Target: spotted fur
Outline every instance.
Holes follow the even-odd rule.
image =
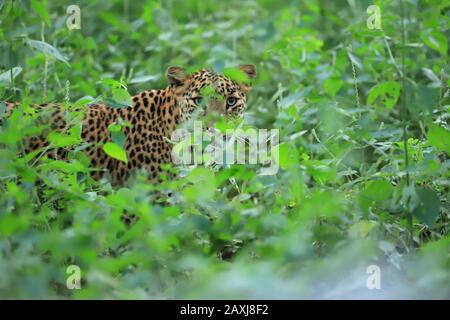
[[[250,88],[250,84],[239,83],[217,73],[204,69],[188,75],[181,67],[170,67],[167,71],[167,76],[170,83],[168,87],[164,89],[144,91],[132,97],[130,108],[112,108],[105,104],[95,104],[87,107],[82,124],[82,139],[90,145],[84,151],[91,162],[91,166],[100,169],[93,174],[94,179],[98,179],[105,175],[109,176],[114,184],[123,184],[134,170],[144,168],[148,171],[150,180],[156,180],[163,164],[172,162],[171,155],[172,147],[170,141],[171,134],[178,125],[190,118],[197,108],[202,107],[207,111],[213,110],[223,115],[233,117],[241,117],[245,109],[246,95]],[[128,163],[111,158],[104,152],[102,146],[106,143],[111,141],[111,134],[108,130],[108,125],[118,123],[120,119],[130,123],[132,127],[123,126],[122,131],[126,137],[125,144],[125,150],[127,154]],[[41,104],[35,108],[43,110],[51,109],[50,120],[52,129],[61,132],[65,132],[68,126],[59,104]],[[37,137],[30,137],[25,146],[25,153],[46,148],[49,144],[44,135]],[[65,159],[68,151],[64,148],[44,150],[48,157],[56,159]],[[214,89],[216,95],[205,103],[198,104],[203,89],[208,87]],[[256,76],[255,65],[244,65],[239,68],[250,79]],[[14,107],[13,103],[6,103],[6,115],[10,114]]]

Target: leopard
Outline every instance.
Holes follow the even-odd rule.
[[[173,163],[171,137],[172,133],[182,124],[189,120],[197,110],[203,115],[211,111],[228,118],[242,118],[246,107],[246,98],[256,74],[256,66],[252,64],[245,64],[235,68],[245,77],[235,78],[206,68],[191,72],[180,66],[169,67],[166,72],[168,83],[167,88],[146,90],[131,96],[130,105],[122,108],[113,107],[105,103],[93,103],[85,105],[81,127],[81,139],[88,145],[83,151],[89,160],[91,167],[98,169],[92,172],[92,176],[96,181],[108,176],[113,185],[124,185],[133,173],[139,170],[147,173],[149,182],[157,182],[164,165]],[[67,160],[68,148],[53,148],[45,135],[39,135],[27,139],[24,148],[25,154],[42,149],[50,159]],[[131,125],[120,127],[125,138],[124,149],[128,161],[122,161],[109,156],[103,149],[104,144],[113,141],[109,126],[122,121]],[[33,106],[40,110],[51,109],[50,117],[51,129],[60,133],[66,133],[69,127],[60,103],[43,103]],[[19,102],[4,102],[6,106],[6,116],[10,115]],[[206,100],[202,95],[206,88],[212,88],[214,95]]]

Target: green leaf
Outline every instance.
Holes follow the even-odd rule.
[[[448,52],[448,44],[447,39],[445,35],[437,31],[434,31],[429,34],[425,35],[422,35],[422,39],[425,44],[432,49],[437,51],[443,56],[447,56]]]
[[[447,130],[435,124],[431,123],[427,126],[429,127],[427,137],[429,144],[441,151],[445,151],[446,153],[450,155],[450,131]]]
[[[105,144],[104,143],[103,148],[104,152],[113,158],[121,161],[125,163],[128,163],[127,155],[125,150],[115,143],[111,142],[109,142]]]
[[[46,7],[45,6],[41,1],[35,0],[31,0],[31,7],[41,18],[48,26],[51,26],[51,22],[49,14]]]
[[[349,51],[347,52],[348,56],[352,62],[358,69],[362,70],[363,66],[361,60],[356,56],[350,52]]]
[[[359,198],[359,202],[361,207],[364,212],[368,213],[370,207],[383,205],[385,201],[389,199],[392,195],[393,189],[392,185],[386,180],[379,180],[373,181],[368,182],[364,190],[360,194]]]
[[[101,100],[109,107],[116,109],[125,108],[127,108],[131,105],[121,103],[109,98],[105,98]]]
[[[388,109],[392,109],[396,104],[400,95],[400,87],[399,83],[392,81],[388,82],[380,83],[373,87],[370,91],[368,95],[367,102],[373,106],[378,99],[379,102],[377,105],[381,103],[381,105]]]
[[[195,184],[202,183],[209,187],[214,188],[215,188],[215,180],[214,173],[209,169],[201,167],[197,167],[192,170],[188,175],[188,181],[189,181]]]
[[[122,129],[122,125],[118,124],[112,124],[108,126],[108,131],[112,132],[111,133],[111,137],[114,143],[115,143],[123,149],[125,145],[126,139],[125,135],[124,134],[121,130]]]
[[[84,96],[76,101],[73,105],[74,107],[78,107],[83,106],[87,104],[92,104],[96,102],[96,99],[90,96]]]
[[[121,81],[119,81],[109,78],[105,78],[98,82],[106,85],[110,88],[111,92],[111,97],[106,97],[102,98],[103,102],[107,104],[110,108],[126,108],[131,106],[131,97],[127,90],[126,84]]]
[[[52,170],[56,170],[68,173],[84,172],[88,170],[79,162],[77,161],[70,162],[58,160],[52,160],[39,166],[41,169]]]
[[[204,99],[205,100],[213,98],[224,99],[222,98],[224,97],[220,98],[216,91],[214,87],[210,85],[209,85],[200,89],[200,94]],[[204,101],[203,101],[202,104],[206,102]]]
[[[338,91],[339,91],[343,84],[343,82],[341,79],[337,78],[329,78],[324,82],[323,87],[323,91],[327,94],[332,95],[330,96],[335,96]]]
[[[353,224],[349,229],[349,234],[354,237],[357,238],[362,238],[366,237],[369,233],[377,224],[375,221],[367,220],[361,220]]]
[[[206,168],[202,167],[196,167],[189,173],[187,179],[194,185],[186,187],[183,191],[183,195],[186,200],[196,202],[200,200],[204,201],[211,199],[214,195],[216,186],[214,173],[210,170]]]
[[[122,126],[119,124],[117,124],[113,123],[115,124],[110,124],[108,127],[108,131],[113,132],[117,132],[121,131]]]
[[[19,216],[11,215],[7,215],[3,216],[3,214],[0,218],[0,236],[8,238],[9,237],[15,234],[17,234],[21,231],[26,230],[30,222],[27,216],[23,215],[17,215]]]
[[[439,98],[439,88],[432,88],[424,86],[419,86],[415,90],[417,94],[417,99],[415,105],[418,110],[409,110],[415,113],[418,111],[428,114],[432,112],[438,104]]]
[[[442,82],[440,78],[433,72],[434,71],[428,68],[422,68],[422,70],[425,76],[432,81],[433,85],[434,86],[438,87],[442,86]]]
[[[42,41],[32,40],[28,40],[28,44],[34,49],[47,55],[51,56],[56,59],[63,62],[68,66],[70,67],[70,65],[64,56],[54,47],[47,43]]]
[[[144,83],[154,82],[158,80],[161,77],[158,75],[144,75],[140,76],[137,76],[132,79],[128,82],[129,84]]]
[[[47,136],[47,140],[55,147],[65,147],[76,144],[80,143],[81,141],[79,138],[69,135],[62,134],[57,132],[52,132]]]
[[[293,146],[289,144],[281,143],[273,148],[272,152],[278,152],[279,156],[279,164],[282,169],[286,169],[291,166],[298,164],[299,160],[298,155],[298,153],[294,146]]]
[[[419,200],[419,202],[415,209],[412,212],[414,216],[427,225],[430,226],[434,223],[439,214],[440,210],[440,200],[436,193],[433,190],[424,188],[417,188],[416,192]]]
[[[130,106],[131,106],[131,99],[130,95],[126,89],[122,88],[112,88],[112,99],[116,102],[123,105]]]
[[[0,103],[0,118],[4,116],[2,115],[4,115],[6,111],[6,107],[5,103],[1,102]]]
[[[225,68],[223,71],[224,76],[225,76],[236,82],[246,84],[250,82],[250,80],[248,76],[241,70],[237,68]]]
[[[104,78],[99,81],[99,83],[102,83],[107,85],[111,88],[125,88],[124,84],[119,81],[115,80],[111,78]]]
[[[11,83],[11,69],[7,71],[0,74],[0,82],[9,83]],[[22,70],[23,69],[19,66],[17,67],[12,68],[12,79],[16,78],[19,75]]]

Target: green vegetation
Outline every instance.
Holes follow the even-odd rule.
[[[285,0],[213,1],[178,0],[162,1],[76,1],[81,10],[81,29],[68,30],[66,11],[72,1],[0,1],[0,101],[19,101],[23,103],[0,128],[0,298],[112,298],[116,299],[183,298],[450,298],[449,173],[450,162],[448,37],[449,33],[449,2],[443,0],[365,1]],[[108,181],[93,181],[80,137],[80,112],[75,109],[96,99],[108,101],[121,108],[131,93],[166,86],[165,69],[177,64],[191,71],[205,67],[234,74],[231,68],[243,63],[255,63],[259,72],[248,98],[245,122],[255,128],[280,129],[279,170],[276,175],[258,176],[259,165],[236,165],[215,169],[201,167],[176,169],[181,177],[150,186],[142,175],[121,188],[113,188]],[[46,126],[33,121],[36,117],[30,103],[62,102],[72,127],[67,134],[48,133],[51,144],[69,148],[69,161],[50,160],[38,153],[19,156],[24,138],[46,132]],[[69,290],[66,285],[68,265],[81,267],[81,289]],[[369,265],[378,265],[381,271],[381,290],[369,290],[366,286]],[[366,8],[373,4],[380,7],[381,30],[368,28]],[[123,157],[119,136],[106,148],[112,156]],[[121,222],[124,214],[140,218],[132,227]],[[164,204],[148,200],[153,194],[168,195]],[[114,136],[125,123],[108,128]],[[5,105],[0,102],[0,117],[5,113]]]

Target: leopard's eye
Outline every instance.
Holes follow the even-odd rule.
[[[202,97],[195,97],[197,98],[193,98],[194,103],[197,107],[198,106],[200,105],[202,101]]]
[[[229,107],[233,106],[237,103],[237,99],[233,97],[228,97],[226,102]]]

